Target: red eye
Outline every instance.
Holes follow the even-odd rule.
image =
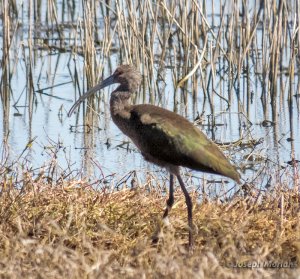
[[[114,74],[116,77],[121,75],[122,73],[120,70],[116,70]]]

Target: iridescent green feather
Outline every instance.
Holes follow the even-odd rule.
[[[135,129],[139,129],[143,138],[148,136],[151,142],[145,144],[146,152],[155,157],[173,164],[185,166],[197,170],[220,174],[232,178],[239,183],[240,176],[233,165],[227,159],[217,145],[207,138],[198,128],[181,116],[165,109],[150,105],[138,105],[131,107],[131,111],[135,114],[133,122],[141,124],[135,125]]]

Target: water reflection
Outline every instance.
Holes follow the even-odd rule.
[[[300,158],[299,99],[299,81],[297,73],[296,54],[290,51],[294,43],[292,39],[282,46],[279,40],[271,46],[264,28],[265,21],[252,25],[256,33],[255,45],[246,45],[251,38],[251,22],[249,17],[253,11],[249,7],[249,14],[241,19],[238,34],[230,33],[234,20],[232,10],[226,10],[213,13],[210,6],[206,7],[210,29],[205,24],[201,25],[205,32],[195,27],[189,37],[183,35],[189,28],[186,23],[172,20],[167,10],[153,12],[151,20],[143,22],[141,18],[149,16],[138,4],[134,12],[122,2],[119,7],[116,2],[110,7],[94,3],[89,6],[83,1],[73,1],[71,6],[63,6],[63,2],[57,4],[57,14],[55,20],[51,19],[45,4],[41,8],[35,7],[37,14],[20,4],[21,10],[15,17],[23,22],[19,27],[16,20],[12,20],[9,29],[2,19],[2,25],[4,32],[0,38],[2,63],[1,72],[1,140],[8,138],[10,161],[16,160],[25,148],[28,153],[25,162],[35,168],[57,160],[62,170],[71,169],[82,170],[87,177],[106,177],[116,172],[120,177],[134,170],[156,169],[145,163],[135,148],[110,120],[108,101],[112,87],[101,92],[95,100],[68,119],[66,114],[73,101],[98,79],[109,75],[118,64],[131,61],[139,66],[143,74],[143,84],[139,93],[134,98],[134,103],[152,103],[167,108],[183,115],[192,121],[197,120],[200,128],[211,138],[217,142],[231,145],[226,151],[240,168],[245,178],[262,186],[268,185],[270,180],[280,181],[285,174],[297,176],[297,163]],[[201,66],[182,88],[177,88],[177,82],[190,71],[197,62],[206,38],[206,33],[209,38],[204,60]],[[177,18],[180,5],[176,2],[172,10]],[[245,47],[250,47],[251,51],[239,54]],[[284,55],[276,57],[279,46]],[[267,58],[274,56],[278,59],[271,63]],[[198,173],[193,176],[201,180],[203,175]],[[3,14],[3,19],[9,15],[7,8]],[[264,11],[259,9],[256,21]],[[193,12],[194,20],[200,15]],[[122,23],[127,36],[122,33]],[[137,30],[144,33],[139,37]],[[284,32],[277,26],[277,32]],[[125,7],[122,14],[120,7]],[[86,35],[92,30],[93,34]]]

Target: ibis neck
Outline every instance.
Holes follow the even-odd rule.
[[[114,115],[123,110],[128,106],[131,105],[131,92],[127,91],[117,91],[118,89],[117,90],[111,93],[110,103],[110,107],[112,115]]]

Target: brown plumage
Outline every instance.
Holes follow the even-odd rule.
[[[115,91],[111,93],[110,105],[111,115],[114,122],[120,129],[125,134],[129,137],[140,150],[146,160],[158,165],[166,168],[170,173],[170,190],[166,208],[163,217],[167,218],[169,212],[174,202],[173,191],[174,174],[176,176],[184,193],[188,210],[189,236],[189,244],[191,248],[193,244],[192,231],[192,202],[180,175],[179,167],[181,166],[190,168],[194,170],[217,174],[229,177],[238,182],[240,178],[239,174],[216,145],[203,134],[200,130],[187,120],[181,116],[168,110],[155,106],[146,104],[138,105],[132,105],[130,101],[131,94],[137,91],[141,81],[141,75],[132,65],[120,65],[112,75],[91,89],[77,100],[70,110],[68,115],[70,116],[78,105],[85,99],[99,90],[111,84],[116,83],[120,84]]]

